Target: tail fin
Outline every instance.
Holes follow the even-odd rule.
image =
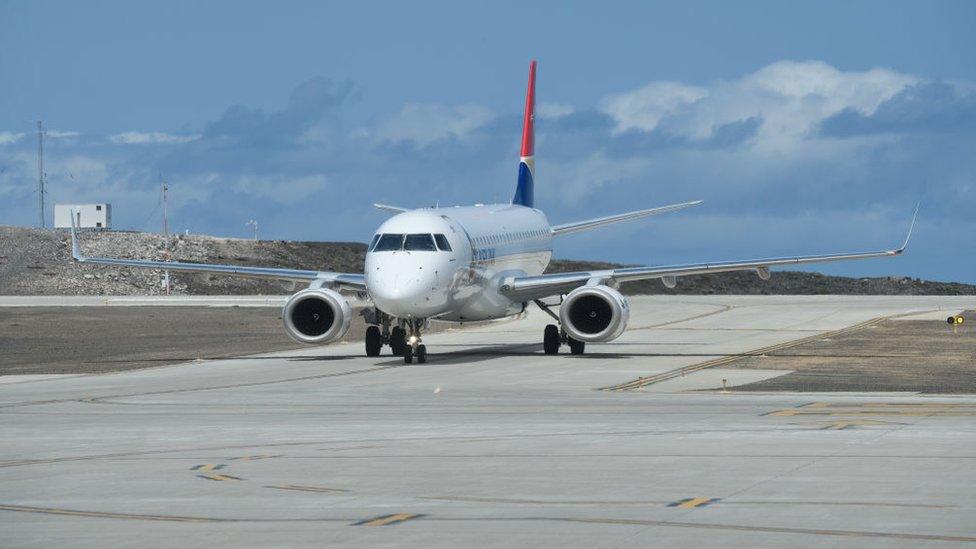
[[[519,167],[517,187],[513,198],[512,203],[528,207],[534,207],[534,117],[536,60],[530,62],[529,77],[524,114],[520,164]]]

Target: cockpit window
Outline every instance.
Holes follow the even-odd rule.
[[[396,251],[401,249],[404,238],[404,234],[383,234],[379,239],[374,248],[373,251],[377,252],[390,251]]]
[[[408,234],[405,239],[404,244],[404,250],[411,251],[436,251],[433,239],[430,234]]]
[[[442,251],[452,251],[451,247],[448,240],[444,234],[434,234],[434,238],[435,238],[438,249]]]
[[[367,250],[368,251],[373,251],[381,235],[379,234],[375,234]]]

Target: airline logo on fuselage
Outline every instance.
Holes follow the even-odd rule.
[[[473,261],[480,263],[488,263],[493,262],[496,256],[496,248],[479,248],[473,250]]]

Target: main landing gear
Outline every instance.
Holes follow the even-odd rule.
[[[375,309],[366,309],[363,316],[368,325],[365,335],[365,348],[367,357],[376,357],[380,355],[384,344],[389,345],[394,356],[403,356],[405,364],[411,364],[416,357],[417,363],[424,363],[428,360],[426,346],[422,344],[421,331],[424,325],[424,319],[397,319],[397,325],[393,326],[394,318]]]
[[[565,331],[560,329],[556,324],[550,324],[545,327],[543,341],[543,348],[546,355],[557,355],[562,344],[568,344],[572,355],[582,355],[585,351],[585,342],[576,340],[569,336]],[[547,305],[539,300],[534,302],[545,312],[558,321],[559,317],[554,313],[550,309]]]
[[[406,331],[402,325],[391,326],[394,319],[388,315],[375,309],[365,309],[364,318],[369,325],[366,330],[365,339],[365,348],[367,357],[376,357],[380,355],[384,344],[389,345],[394,356],[403,356],[405,348],[407,348]]]

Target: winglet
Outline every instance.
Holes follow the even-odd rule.
[[[907,247],[912,235],[916,222],[918,211],[920,206],[920,202],[917,202],[914,210],[913,215],[907,235],[902,245],[898,249],[894,250],[894,254],[901,254]]]
[[[70,229],[72,249],[72,255],[73,259],[80,262],[84,262],[86,259],[81,252],[79,244],[76,235],[76,218],[78,211],[72,208],[71,213],[71,229]]]

